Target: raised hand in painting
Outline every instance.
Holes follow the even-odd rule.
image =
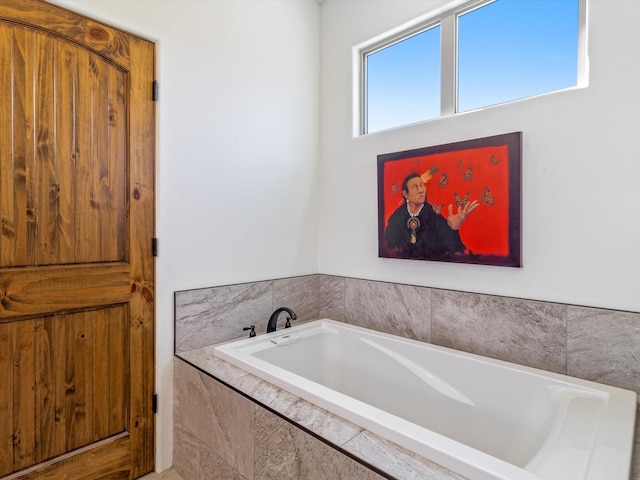
[[[451,204],[449,205],[448,210],[449,216],[448,214],[447,222],[449,226],[452,230],[458,230],[462,225],[469,214],[479,206],[479,200],[474,200],[470,202],[467,202],[463,205],[458,208],[458,212],[455,214],[453,214],[453,205]]]

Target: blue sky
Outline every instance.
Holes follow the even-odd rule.
[[[577,81],[578,0],[497,0],[460,17],[458,33],[458,72],[459,112],[573,86]],[[436,27],[368,56],[368,132],[438,117],[440,113],[440,27]]]

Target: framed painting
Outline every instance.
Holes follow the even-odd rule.
[[[378,155],[378,225],[380,257],[465,263],[515,267],[521,267],[521,175],[522,131],[400,152]]]

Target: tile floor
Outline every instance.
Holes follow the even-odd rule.
[[[160,473],[153,473],[143,476],[138,480],[189,480],[187,479],[183,479],[177,472],[172,469],[168,469]]]

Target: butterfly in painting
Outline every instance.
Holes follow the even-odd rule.
[[[439,182],[439,186],[442,188],[446,188],[449,182],[449,180],[446,174],[446,173],[443,172],[440,178]]]
[[[460,197],[457,192],[454,192],[453,196],[457,207],[460,207],[465,205],[468,201],[470,192],[468,190],[464,197]]]
[[[490,187],[485,187],[481,199],[484,203],[490,205],[494,205],[495,201],[493,197],[489,188]]]

